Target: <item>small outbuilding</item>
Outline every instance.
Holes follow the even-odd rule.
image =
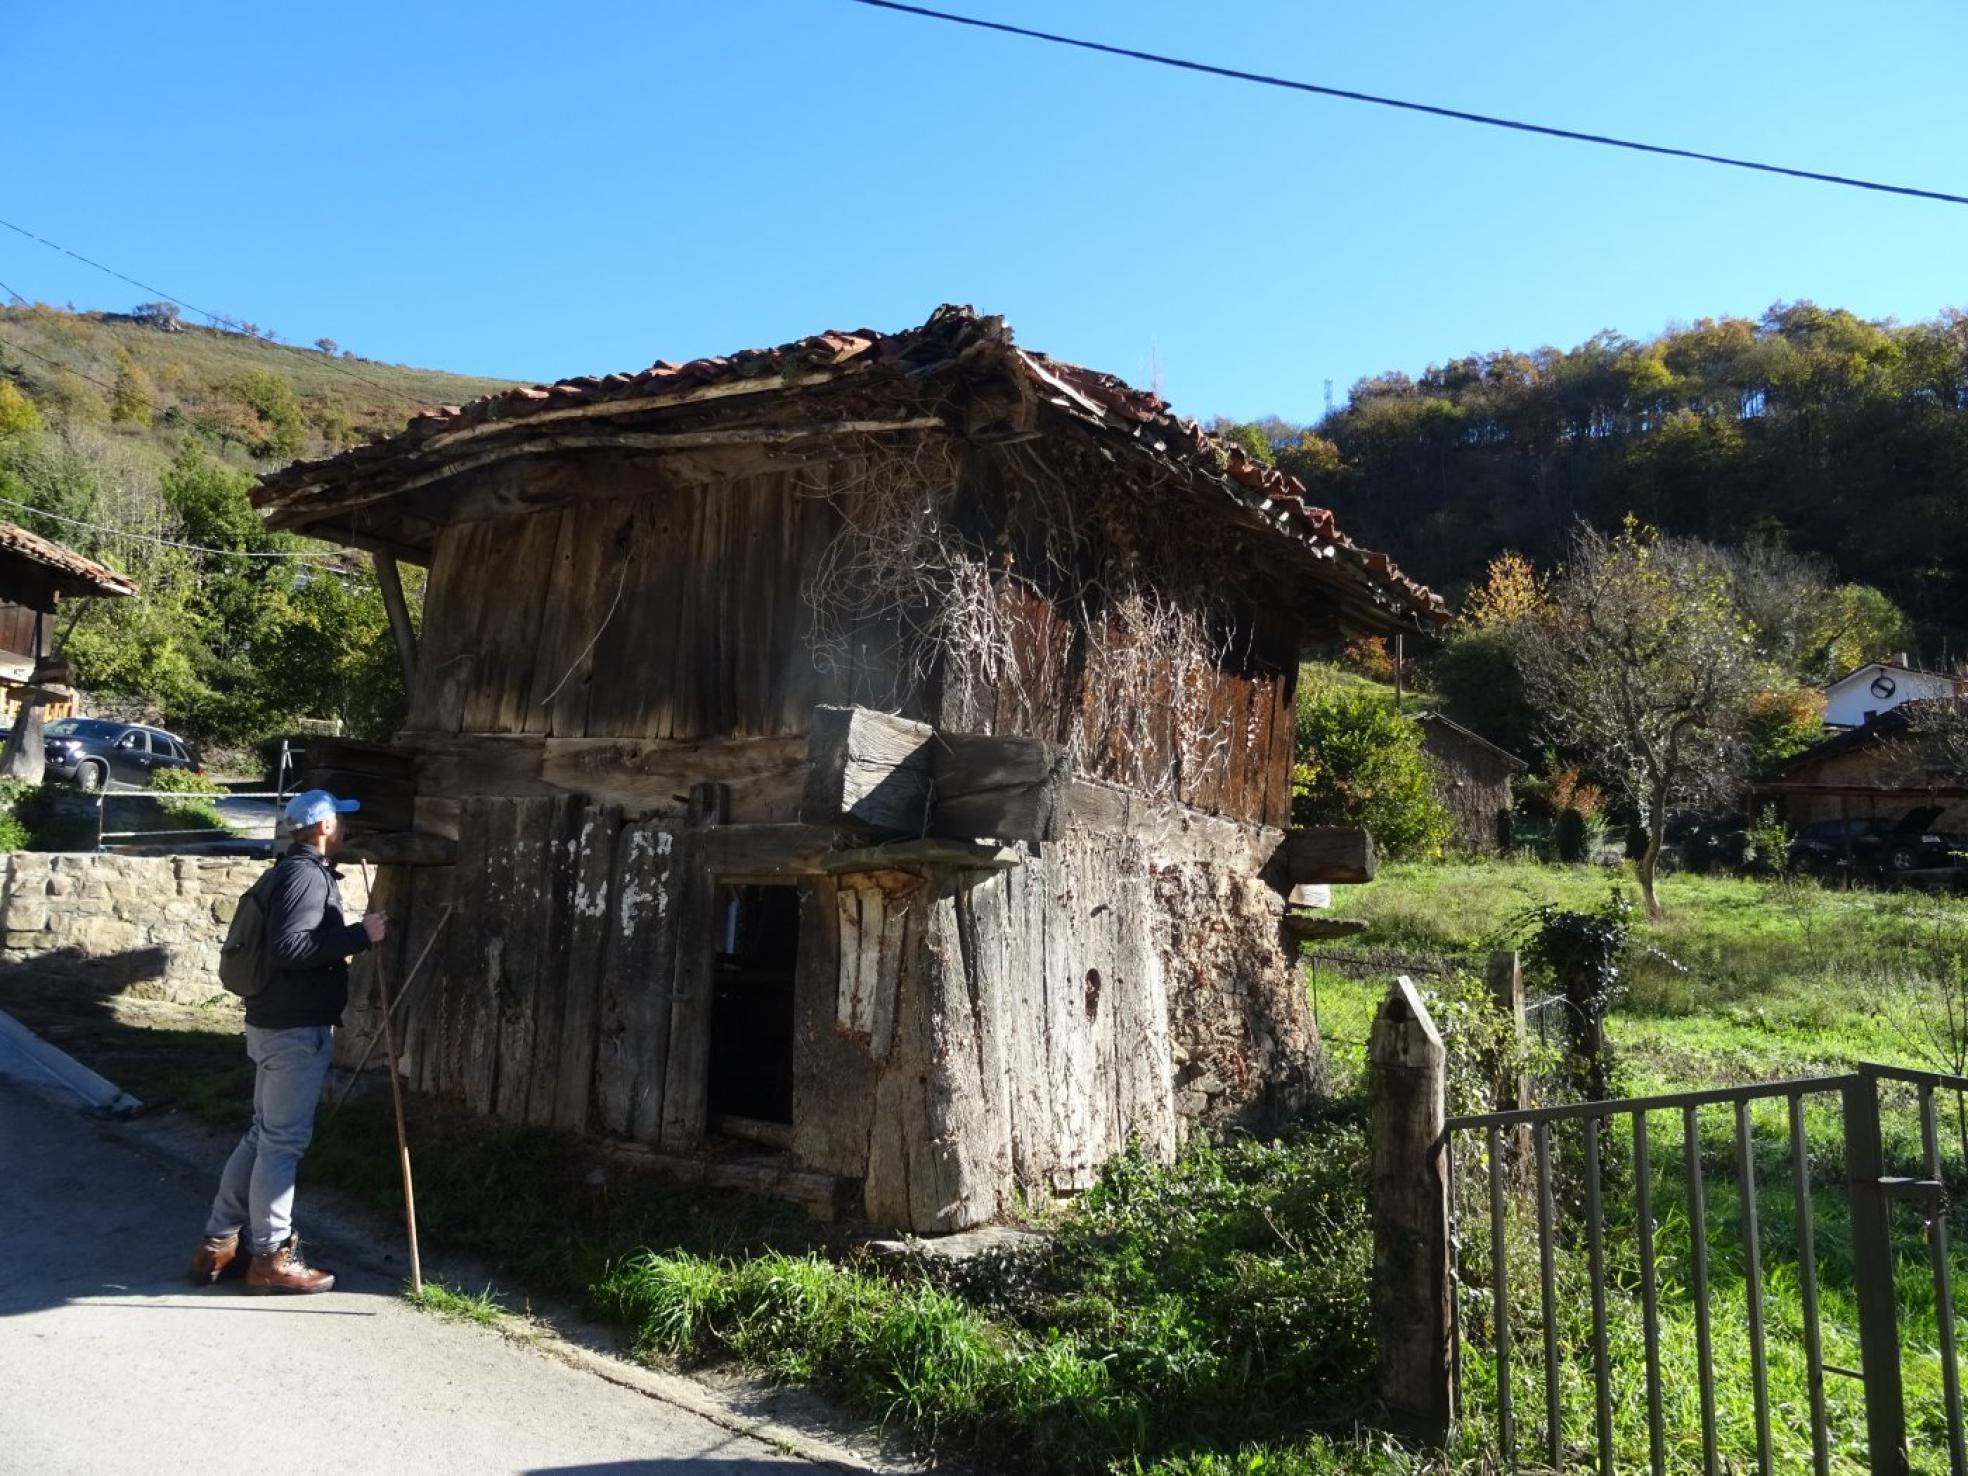
[[[1509,846],[1513,800],[1511,789],[1513,780],[1528,769],[1527,763],[1468,728],[1436,712],[1425,711],[1417,715],[1433,776],[1436,795],[1453,820],[1455,844],[1476,853],[1495,853]]]
[[[39,782],[44,767],[43,720],[70,714],[73,702],[67,663],[54,651],[52,621],[64,598],[132,597],[137,589],[126,577],[57,543],[12,524],[0,523],[0,719],[9,729],[4,747],[0,749],[0,776]]]
[[[1354,830],[1289,831],[1293,698],[1300,653],[1313,644],[1439,624],[1442,604],[1388,560],[1349,541],[1297,484],[1116,379],[1019,348],[1002,320],[949,306],[909,332],[831,332],[768,349],[508,392],[421,415],[395,437],[267,476],[254,496],[269,523],[373,553],[407,668],[410,721],[391,746],[316,745],[314,779],[362,797],[392,933],[393,979],[406,980],[400,1068],[414,1086],[489,1114],[607,1137],[677,1166],[732,1163],[749,1177],[914,1232],[952,1231],[996,1217],[1020,1196],[1075,1191],[1131,1140],[1165,1157],[1195,1125],[1276,1121],[1322,1086],[1320,1043],[1284,937],[1284,897],[1296,883],[1370,878],[1371,839]],[[405,562],[428,569],[421,630],[413,632],[399,578]]]
[[[1836,732],[1789,759],[1749,788],[1752,806],[1769,801],[1781,802],[1787,823],[1795,830],[1819,822],[1880,819],[1893,821],[1922,806],[1940,808],[1929,828],[1945,831],[1968,831],[1968,776],[1952,767],[1942,746],[1921,729],[1916,717],[1930,703],[1917,700],[1868,715],[1862,723]]]

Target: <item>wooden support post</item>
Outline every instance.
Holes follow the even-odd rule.
[[[1372,1093],[1371,1185],[1374,1246],[1371,1302],[1375,1334],[1377,1385],[1391,1431],[1428,1448],[1446,1443],[1453,1409],[1453,1370],[1450,1332],[1452,1298],[1446,1134],[1446,1059],[1442,1039],[1413,983],[1403,976],[1390,991],[1373,1022],[1369,1052]]]
[[[678,919],[670,989],[670,1019],[659,1139],[667,1146],[696,1147],[708,1132],[708,1080],[716,926],[715,909],[718,880],[708,841],[728,816],[729,790],[722,783],[704,782],[693,785],[688,795],[688,826],[676,848],[681,877],[677,893]]]
[[[414,689],[417,660],[416,635],[411,623],[397,563],[394,558],[380,552],[371,555],[377,580],[397,649],[406,693]]]
[[[49,677],[46,644],[46,613],[37,609],[32,640],[37,663],[30,677],[32,685],[19,691],[19,707],[4,744],[0,749],[0,776],[39,785],[45,776],[44,717],[43,707],[47,694],[42,684]]]

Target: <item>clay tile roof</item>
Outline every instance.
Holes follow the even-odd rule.
[[[522,421],[532,416],[577,413],[575,407],[622,402],[628,414],[637,404],[715,386],[770,380],[760,388],[797,390],[813,375],[891,371],[916,376],[984,357],[1025,377],[1037,396],[1094,430],[1220,486],[1287,536],[1347,565],[1378,602],[1402,616],[1437,625],[1449,616],[1439,596],[1405,575],[1385,554],[1359,548],[1340,532],[1330,511],[1306,503],[1304,484],[1235,446],[1215,440],[1195,421],[1174,415],[1165,400],[1112,376],[1017,347],[1003,318],[945,304],[918,328],[887,334],[871,329],[832,330],[775,346],[677,363],[661,360],[634,374],[577,377],[546,385],[502,391],[473,402],[418,412],[401,431],[327,458],[296,462],[263,478],[252,499],[279,526],[306,527],[308,501],[354,479],[386,479],[399,469],[406,478],[427,465],[439,436],[447,445],[496,422]]]
[[[49,573],[43,577],[61,593],[70,595],[128,597],[137,594],[136,586],[124,576],[59,544],[12,524],[0,522],[0,565],[9,559],[34,564]],[[0,575],[0,599],[7,598],[4,575]]]

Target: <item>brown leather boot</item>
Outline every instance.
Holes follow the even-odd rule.
[[[253,1255],[246,1276],[246,1291],[257,1294],[276,1293],[308,1294],[328,1291],[334,1286],[336,1278],[333,1274],[309,1267],[301,1256],[298,1235],[292,1235],[271,1253]]]
[[[235,1234],[202,1238],[187,1272],[188,1278],[195,1285],[211,1285],[222,1279],[234,1278],[245,1275],[247,1258],[239,1255],[239,1235]]]

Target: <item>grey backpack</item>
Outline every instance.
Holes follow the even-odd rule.
[[[277,868],[270,869],[241,895],[221,948],[218,969],[221,984],[229,992],[244,999],[256,997],[265,990],[268,974],[265,893]]]

